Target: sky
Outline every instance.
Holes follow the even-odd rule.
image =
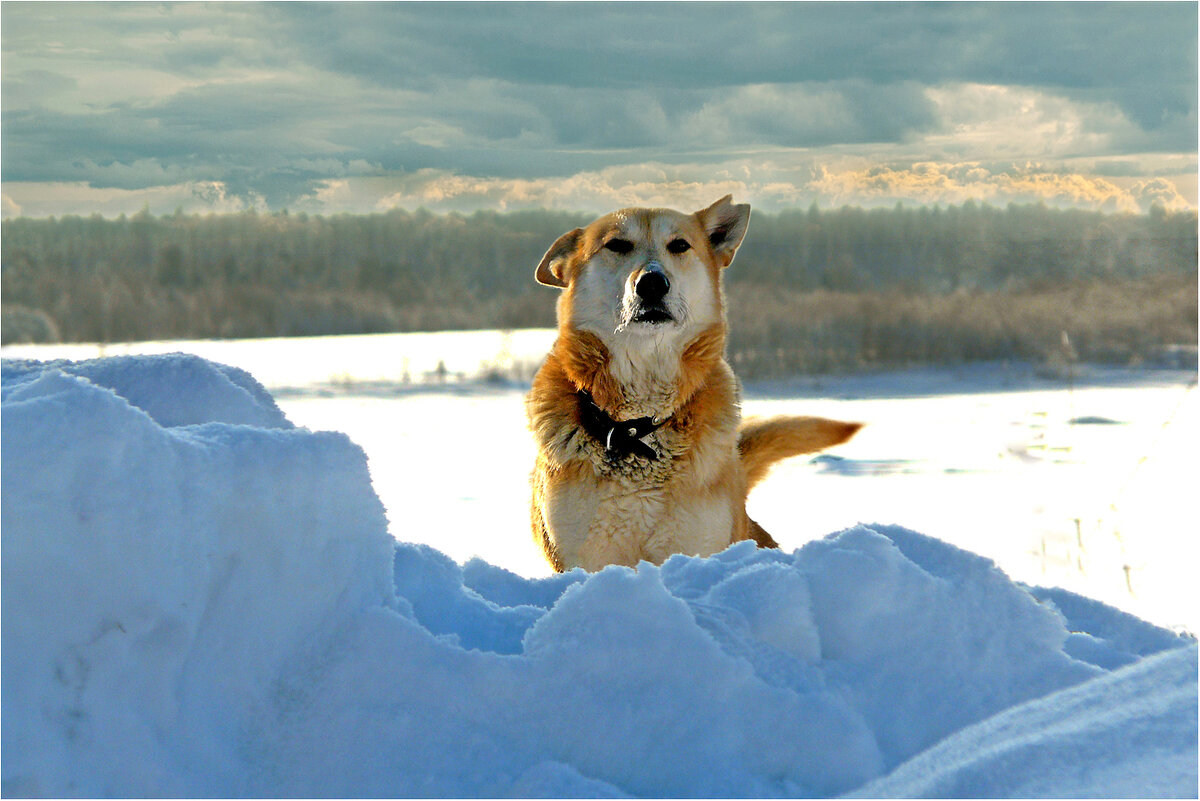
[[[1197,3],[884,3],[228,3],[204,4],[4,2],[0,7],[0,177],[4,217],[135,213],[281,211],[372,213],[396,208],[462,212],[535,208],[601,212],[630,204],[699,208],[727,193],[765,210],[820,207],[1017,202],[1120,212],[1197,206]]]

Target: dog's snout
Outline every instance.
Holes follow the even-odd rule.
[[[658,264],[651,263],[640,275],[635,284],[635,292],[642,300],[648,303],[657,303],[666,295],[670,287],[669,279]]]

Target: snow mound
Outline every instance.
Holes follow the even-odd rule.
[[[3,795],[360,796],[684,796],[977,795],[1196,795],[1196,643],[1065,591],[1019,587],[985,559],[900,527],[860,525],[787,554],[740,543],[709,559],[674,557],[662,565],[527,580],[480,561],[459,565],[430,547],[394,543],[360,449],[342,435],[294,429],[249,375],[193,358],[171,356],[47,364],[15,363],[3,367],[3,764]]]
[[[247,372],[235,367],[214,363],[189,354],[172,353],[152,356],[121,356],[73,362],[63,360],[44,363],[26,360],[4,361],[0,374],[5,400],[11,391],[51,369],[88,379],[93,384],[111,389],[131,405],[141,409],[161,426],[174,427],[210,422],[241,424],[265,428],[292,428],[267,391]]]

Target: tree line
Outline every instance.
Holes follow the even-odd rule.
[[[818,209],[753,214],[750,231],[727,277],[732,335],[729,355],[753,375],[898,363],[1011,357],[1040,359],[1070,332],[1083,358],[1133,361],[1166,344],[1196,340],[1197,219],[1195,212],[1118,215],[1014,205],[1002,208],[968,202],[960,206]],[[533,283],[533,267],[558,234],[589,221],[585,216],[547,211],[461,214],[395,211],[376,215],[238,214],[99,217],[20,218],[3,221],[0,272],[2,341],[129,341],[146,339],[281,336],[553,325],[554,292]]]

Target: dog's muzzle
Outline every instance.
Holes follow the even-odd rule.
[[[659,263],[651,260],[645,267],[635,283],[635,292],[642,301],[649,305],[661,304],[662,300],[670,289],[670,283],[665,272]]]
[[[631,321],[641,323],[654,323],[667,322],[674,319],[663,301],[670,288],[670,282],[660,263],[652,260],[643,268],[634,285],[634,291],[639,301],[637,309]]]

